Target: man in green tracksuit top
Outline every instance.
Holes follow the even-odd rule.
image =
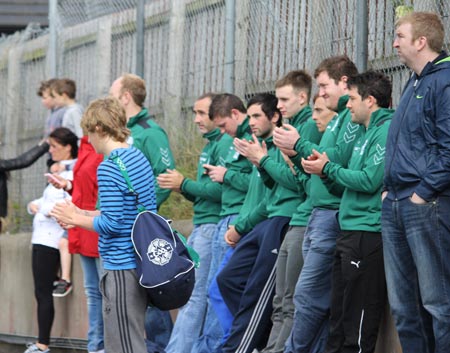
[[[220,218],[222,188],[222,184],[213,182],[205,172],[203,165],[208,164],[219,166],[223,165],[233,140],[230,135],[221,133],[209,116],[209,108],[212,100],[216,95],[212,93],[206,93],[197,99],[194,104],[193,111],[195,115],[194,122],[203,136],[208,141],[201,152],[198,163],[196,180],[184,177],[179,171],[167,169],[167,173],[160,174],[157,178],[158,183],[161,188],[168,188],[177,192],[181,192],[186,198],[194,203],[193,207],[194,213],[193,220],[194,228],[187,242],[197,251],[201,260],[201,266],[196,269],[196,278],[194,290],[188,303],[180,309],[168,344],[165,349],[165,353],[179,353],[186,352],[190,353],[195,340],[199,336],[205,315],[207,290],[206,284],[210,266],[211,256],[211,242]],[[189,335],[184,334],[189,331]]]
[[[275,269],[278,271],[277,266],[271,262],[271,255],[275,261],[278,256],[264,253],[269,245],[264,242],[258,244],[268,233],[255,228],[250,234],[256,239],[253,243],[259,246],[255,256],[254,270],[250,275],[246,288],[252,287],[252,292],[257,293],[255,283],[266,285],[262,290],[262,295],[254,301],[243,291],[243,302],[247,309],[247,313],[238,314],[234,322],[230,338],[226,341],[221,351],[226,352],[230,351],[242,352],[250,351],[256,347],[260,348],[264,346],[267,339],[266,331],[270,323],[269,318],[271,314],[270,304],[273,294],[271,289],[274,285]],[[305,199],[306,195],[302,184],[299,180],[303,175],[278,148],[265,154],[256,144],[252,144],[249,153],[244,153],[253,163],[258,165],[262,178],[268,188],[264,201],[259,208],[253,211],[252,217],[262,205],[266,215],[258,219],[253,218],[252,227],[262,225],[265,231],[281,217],[291,218],[295,210]],[[311,117],[311,109],[308,104],[312,87],[312,78],[304,70],[294,70],[276,82],[275,90],[278,101],[277,105],[283,117],[289,120],[292,126],[306,139],[315,143],[320,141],[321,135]],[[270,251],[278,253],[286,228],[282,234],[274,233],[270,236],[277,239],[278,243],[270,243]],[[236,224],[237,237],[251,230],[247,229],[243,230],[241,224]],[[285,237],[299,238],[298,233],[290,227]],[[266,257],[264,266],[259,265],[257,259],[260,255]],[[245,314],[254,312],[254,319],[246,319]],[[224,292],[232,287],[224,283]],[[248,239],[245,244],[248,249],[252,244]],[[227,269],[230,273],[234,263],[230,263]],[[227,282],[228,278],[221,277],[222,282]],[[248,253],[244,255],[249,258],[250,251],[244,250]],[[239,259],[232,261],[238,266]],[[267,217],[269,222],[262,223]]]
[[[232,221],[236,218],[240,211],[249,187],[250,176],[253,169],[251,163],[244,157],[240,155],[232,145],[229,149],[225,161],[225,166],[217,166],[207,163],[203,165],[210,179],[214,182],[222,184],[222,191],[220,219],[212,240],[211,254],[212,254],[207,282],[207,288],[215,276],[226,252],[230,248],[224,239],[224,235]],[[211,103],[209,113],[210,117],[222,133],[226,133],[232,137],[251,139],[251,131],[249,125],[249,119],[246,114],[246,109],[240,98],[232,94],[225,93],[215,96]],[[222,337],[222,331],[215,313],[208,301],[208,306],[205,321],[201,335],[194,344],[192,352],[212,352],[219,344]]]
[[[225,235],[225,241],[232,247],[227,251],[221,264],[221,268],[226,265],[233,255],[235,246],[239,247],[239,239],[232,239],[228,237],[236,225],[244,234],[251,230],[260,220],[266,218],[266,212],[265,207],[260,207],[266,196],[266,187],[261,178],[259,168],[253,164],[253,169],[247,194],[238,217],[234,220]],[[250,118],[249,124],[253,133],[253,143],[258,144],[265,144],[270,154],[275,148],[272,142],[272,133],[275,126],[281,126],[281,115],[276,107],[277,99],[271,94],[259,94],[252,97],[248,103],[247,112]],[[213,281],[209,289],[210,299],[224,332],[224,337],[228,336],[234,315],[225,303],[217,285],[217,281]],[[246,140],[235,139],[235,144],[236,148],[243,155],[246,155],[239,150],[239,143],[251,143]]]
[[[131,143],[145,155],[151,164],[155,177],[169,169],[175,169],[175,163],[166,132],[159,126],[149,114],[148,110],[143,107],[146,95],[145,82],[138,76],[131,74],[124,74],[113,82],[110,89],[110,95],[118,99],[125,110],[128,121],[127,126],[131,131]],[[155,185],[158,209],[165,200],[169,197],[171,189],[162,189],[157,185]]]
[[[311,203],[313,207],[304,236],[303,249],[304,264],[295,289],[294,298],[295,310],[293,328],[290,336],[287,341],[285,353],[301,352],[309,353],[313,347],[321,351],[320,343],[326,340],[321,335],[327,335],[327,330],[322,329],[326,326],[329,314],[331,290],[331,272],[336,243],[336,239],[340,232],[339,225],[336,218],[340,202],[340,198],[329,193],[319,176],[311,175]],[[301,168],[301,159],[310,156],[313,150],[326,151],[330,159],[346,167],[354,145],[361,131],[360,126],[351,122],[351,116],[346,106],[348,99],[347,78],[358,73],[356,67],[347,56],[337,56],[323,60],[316,69],[314,75],[319,88],[319,95],[323,97],[328,108],[337,112],[325,130],[319,145],[313,143],[298,135],[297,130],[288,126],[274,131],[274,138],[275,144],[285,150],[295,164]],[[293,132],[297,138],[291,141],[290,136]]]
[[[266,186],[265,196],[246,218],[252,222],[247,223],[240,217],[241,223],[237,223],[236,228],[239,232],[242,228],[243,238],[238,240],[236,248],[229,261],[217,276],[217,283],[224,300],[231,313],[233,318],[222,347],[222,352],[251,352],[256,347],[261,348],[267,338],[265,334],[270,324],[271,300],[273,293],[275,273],[274,269],[278,250],[287,228],[291,216],[298,204],[304,200],[304,194],[298,189],[296,177],[289,169],[279,150],[274,147],[271,136],[264,141],[266,148],[254,138],[252,143],[248,141],[235,139],[236,149],[256,165]],[[256,136],[262,124],[269,125],[272,118],[280,116],[277,106],[277,98],[270,94],[255,95],[249,102],[247,112],[250,117],[250,125]],[[263,160],[282,167],[286,166],[288,174],[283,175],[286,179],[291,178],[285,181],[286,186],[275,182],[261,166]],[[255,213],[259,214],[260,218],[253,218]]]
[[[312,79],[310,75],[302,70],[296,70],[290,72],[282,78],[276,82],[276,96],[278,100],[277,106],[283,118],[288,119],[293,127],[306,139],[314,143],[319,143],[322,134],[318,130],[315,123],[311,118],[312,114],[311,108],[308,104],[312,88]],[[261,150],[257,150],[252,154],[245,155],[253,162],[257,164],[264,181],[269,185],[276,183],[296,193],[304,196],[304,192],[300,184],[296,182],[296,175],[300,175],[299,171],[294,169],[294,167],[287,157],[282,154],[279,149],[275,149],[273,153],[265,153]],[[252,224],[249,224],[244,228],[242,224],[238,224],[236,230],[238,234],[230,234],[230,228],[227,234],[232,237],[239,239],[241,234],[247,233],[258,223],[267,217],[262,217],[256,218],[254,210]],[[272,202],[275,206],[276,201],[272,198]],[[271,137],[269,143],[273,143]],[[274,194],[272,197],[279,197]]]
[[[381,192],[383,183],[385,146],[393,111],[388,109],[391,97],[391,84],[388,78],[380,73],[370,71],[348,79],[349,99],[347,106],[352,114],[352,121],[363,126],[364,130],[355,145],[347,167],[343,167],[338,163],[330,161],[326,153],[313,152],[314,158],[303,162],[304,171],[322,176],[329,189],[336,193],[343,190],[338,219],[342,231],[337,240],[332,276],[333,285],[330,321],[330,330],[325,353],[350,352],[365,352],[370,353],[374,351],[381,317],[386,303],[386,290],[381,233]]]
[[[175,163],[166,133],[154,120],[149,114],[148,110],[143,107],[146,96],[146,88],[144,80],[137,76],[132,74],[123,74],[112,83],[109,94],[117,99],[125,110],[126,116],[128,120],[127,127],[132,131],[128,143],[133,145],[143,153],[150,162],[155,177],[169,169],[175,169]],[[147,339],[150,343],[157,345],[156,342],[168,340],[172,326],[172,322],[169,312],[163,312],[155,308],[148,307],[146,322],[151,324],[146,325]],[[171,190],[160,188],[157,183],[155,187],[157,207],[159,209],[162,203],[169,197]],[[161,349],[165,347],[155,347],[155,349]]]
[[[307,224],[312,210],[310,195],[310,179],[308,174],[299,171],[298,175],[299,181],[303,184],[303,188],[306,193],[306,200],[298,206],[289,223],[290,227],[286,234],[278,254],[276,269],[276,282],[275,295],[273,300],[272,323],[273,324],[266,347],[264,348],[263,353],[280,353],[284,351],[285,343],[292,329],[294,310],[293,297],[296,284],[303,265],[302,246]],[[336,113],[326,107],[324,99],[316,94],[313,100],[314,106],[312,116],[313,120],[316,124],[318,132],[323,133],[331,120]],[[299,133],[307,139],[305,134],[299,130]]]

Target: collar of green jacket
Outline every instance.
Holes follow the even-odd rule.
[[[249,126],[249,117],[247,116],[242,123],[237,127],[236,136],[238,138],[242,138],[246,135],[244,134],[249,134],[251,135],[252,133]]]
[[[272,136],[268,137],[269,138],[262,140],[264,141],[266,145],[268,150],[272,148],[274,145],[273,140],[273,136]]]
[[[349,99],[349,97],[348,95],[344,95],[340,97],[338,101],[338,104],[336,112],[339,113],[340,113],[346,109],[346,106]]]
[[[203,138],[205,138],[209,140],[210,141],[216,140],[221,134],[220,129],[216,128],[212,130],[204,134],[203,133]]]
[[[378,110],[374,111],[371,115],[370,121],[368,126],[368,130],[369,129],[373,127],[378,127],[382,125],[385,121],[388,121],[392,119],[392,116],[394,112],[394,109],[380,108]]]
[[[142,119],[148,118],[149,116],[147,108],[143,108],[138,114],[130,118],[127,123],[127,127],[130,128],[137,124],[138,121]]]
[[[292,118],[290,124],[296,128],[302,124],[310,118],[312,114],[312,110],[310,106],[308,105],[302,109],[295,115]]]

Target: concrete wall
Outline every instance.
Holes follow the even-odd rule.
[[[33,291],[33,283],[31,269],[31,247],[30,243],[31,233],[20,233],[15,235],[4,234],[0,235],[0,303],[2,303],[0,311],[0,340],[6,340],[10,342],[22,343],[37,335],[36,306]],[[87,321],[86,302],[83,287],[83,281],[79,258],[76,254],[73,259],[72,281],[74,285],[73,292],[64,298],[55,298],[55,320],[52,332],[52,339],[65,338],[75,339],[73,346],[79,347],[84,343],[76,339],[85,339],[87,331]],[[402,353],[396,332],[388,309],[386,309],[385,318],[382,323],[377,348],[377,353]],[[184,234],[189,234],[192,228],[190,221],[176,221],[173,226]],[[67,345],[68,340],[62,340],[61,345]]]
[[[34,297],[31,264],[31,234],[21,233],[13,235],[2,234],[0,238],[0,301],[2,305],[0,312],[0,333],[9,335],[26,336],[37,336],[36,302]],[[74,285],[73,292],[64,298],[55,298],[55,319],[52,332],[52,337],[58,337],[85,338],[87,331],[87,322],[86,301],[84,293],[81,268],[79,256],[73,256],[73,262],[72,281]]]

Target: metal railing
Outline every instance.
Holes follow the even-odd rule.
[[[35,92],[40,82],[53,76],[73,78],[77,83],[77,99],[85,107],[91,99],[107,94],[111,82],[122,73],[141,71],[149,89],[146,105],[167,131],[174,146],[192,130],[190,111],[196,97],[208,91],[232,91],[243,98],[259,92],[273,91],[275,81],[290,70],[302,68],[312,73],[316,65],[327,56],[346,54],[361,66],[384,71],[393,78],[393,104],[397,104],[403,86],[410,73],[398,60],[392,47],[396,8],[436,11],[442,17],[446,29],[450,28],[450,5],[448,1],[436,0],[368,0],[364,7],[359,0],[327,1],[321,0],[99,0],[51,0],[50,32],[32,24],[24,32],[0,39],[0,108],[0,158],[12,158],[33,146],[41,138],[46,114]],[[25,214],[24,204],[41,193],[45,182],[42,176],[46,164],[41,160],[30,168],[12,173],[10,183],[10,214],[15,222],[27,228],[30,218]],[[367,16],[367,30],[360,17]],[[450,42],[448,29],[445,43]]]

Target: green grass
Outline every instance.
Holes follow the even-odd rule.
[[[195,131],[195,127],[192,126],[183,131],[183,136],[174,136],[175,132],[169,135],[172,151],[174,155],[177,170],[186,177],[194,179],[196,178],[198,158],[204,145],[204,141],[200,135],[200,134]],[[179,192],[172,192],[170,196],[162,205],[159,211],[160,214],[166,217],[174,220],[189,219],[193,217],[192,203],[184,198]],[[173,143],[174,140],[178,143]]]

